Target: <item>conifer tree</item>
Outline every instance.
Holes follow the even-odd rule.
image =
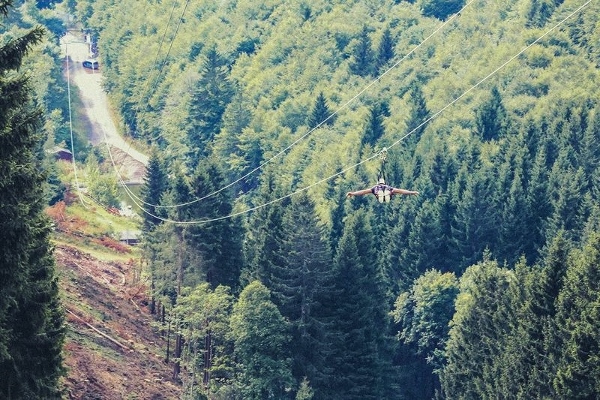
[[[477,133],[482,140],[487,141],[501,137],[505,133],[507,121],[506,110],[503,104],[501,95],[497,87],[494,87],[491,92],[491,96],[481,107],[477,109],[475,118],[476,130]]]
[[[332,289],[327,292],[329,300],[324,304],[331,318],[328,339],[330,349],[327,354],[326,365],[329,373],[325,381],[315,382],[315,397],[321,399],[370,399],[393,398],[389,390],[393,375],[390,370],[392,352],[389,346],[389,334],[388,305],[383,292],[382,275],[379,270],[372,238],[364,211],[358,211],[348,217],[343,235],[340,241],[334,263],[335,272]]]
[[[289,202],[287,198],[274,207],[262,207],[250,216],[244,246],[244,255],[247,262],[247,269],[241,272],[245,285],[257,279],[268,288],[272,288],[273,276],[275,265],[283,265],[281,246],[282,246],[280,238],[283,237],[283,214]],[[283,195],[281,188],[273,174],[268,171],[262,177],[263,182],[259,188],[259,194],[256,201],[257,204],[264,204]]]
[[[16,73],[24,57],[33,46],[41,42],[44,32],[39,26],[19,37],[4,43],[0,50],[0,251],[2,258],[0,265],[0,370],[2,374],[0,381],[0,397],[7,399],[60,398],[58,382],[63,372],[62,361],[62,346],[65,334],[63,313],[59,303],[57,279],[55,275],[50,240],[50,222],[44,214],[45,198],[43,190],[46,175],[42,167],[40,153],[42,142],[41,128],[43,123],[41,112],[32,105],[32,94],[27,77]],[[0,4],[0,13],[6,16],[11,5],[10,1],[2,0]]]
[[[155,226],[161,223],[161,214],[165,214],[156,206],[161,205],[162,198],[168,187],[167,176],[163,168],[157,150],[154,150],[150,156],[144,179],[144,185],[142,186],[141,195],[144,202],[143,207],[147,212],[143,212],[143,223],[144,231],[149,232],[153,230]]]
[[[208,147],[212,140],[221,128],[223,115],[234,94],[234,89],[228,78],[229,72],[227,62],[217,51],[214,46],[207,51],[201,71],[201,77],[195,88],[190,109],[188,134],[189,146],[191,150],[189,164],[193,169],[197,164],[200,158],[209,155]]]
[[[224,180],[222,172],[212,159],[207,159],[200,162],[191,181],[191,194],[194,199],[187,209],[189,221],[214,220],[206,223],[193,224],[186,228],[186,240],[199,256],[198,265],[199,269],[204,276],[203,278],[215,288],[219,285],[229,286],[234,293],[238,290],[240,274],[242,267],[242,240],[243,232],[237,219],[229,216],[233,209],[231,193],[226,190],[219,191]]]
[[[441,20],[445,20],[449,16],[459,11],[463,6],[466,0],[421,0],[420,3],[422,12],[424,16],[432,16]]]
[[[281,312],[291,323],[293,339],[292,354],[294,358],[293,372],[298,381],[305,377],[312,382],[316,374],[324,368],[322,356],[325,331],[319,308],[324,301],[325,292],[330,289],[332,260],[325,234],[325,226],[320,222],[315,213],[314,205],[307,195],[303,194],[292,199],[283,216],[280,243],[280,253],[275,259],[280,261],[280,265],[273,265],[272,288],[273,297]]]
[[[394,58],[394,45],[390,30],[389,28],[386,28],[383,33],[381,40],[379,44],[378,49],[376,64],[376,69],[379,74],[384,72],[388,62]]]
[[[355,47],[353,53],[353,61],[350,65],[350,71],[354,74],[364,77],[368,77],[374,73],[374,66],[375,56],[372,47],[372,43],[369,34],[369,29],[365,24],[359,36],[357,45]]]
[[[330,126],[334,124],[335,120],[335,115],[333,115],[328,106],[327,101],[323,93],[324,92],[320,92],[316,100],[310,115],[307,122],[309,129],[313,129],[319,126],[326,125]]]
[[[526,26],[531,27],[538,28],[544,26],[545,24],[551,16],[555,9],[555,0],[531,0],[527,11],[526,18],[527,19]]]
[[[369,114],[364,134],[362,140],[362,145],[367,144],[373,147],[377,142],[385,133],[385,128],[383,124],[384,119],[384,115],[385,105],[379,104],[375,104],[369,108]]]
[[[592,235],[582,251],[571,253],[568,268],[558,302],[557,312],[558,342],[561,353],[554,385],[557,393],[557,398],[597,398],[600,394],[600,389],[597,378],[600,373],[600,341],[596,330],[600,323],[600,291],[600,234]]]
[[[411,107],[405,134],[410,134],[406,141],[409,153],[420,139],[426,127],[425,123],[430,116],[430,112],[427,107],[426,101],[422,91],[421,87],[415,84],[412,87],[410,91],[409,103]]]

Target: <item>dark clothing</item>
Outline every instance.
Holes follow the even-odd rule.
[[[378,184],[371,188],[371,192],[375,195],[379,202],[389,202],[393,194],[393,187],[385,184]]]

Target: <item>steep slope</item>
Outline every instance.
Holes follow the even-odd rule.
[[[181,391],[180,385],[170,379],[172,367],[164,362],[166,343],[151,326],[152,319],[145,307],[145,286],[137,281],[136,261],[125,262],[105,262],[75,248],[60,244],[55,250],[56,258],[68,324],[68,332],[65,350],[67,374],[65,385],[68,399],[177,399]]]

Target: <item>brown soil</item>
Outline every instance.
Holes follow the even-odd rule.
[[[139,277],[139,260],[122,263],[102,261],[71,247],[59,246],[54,250],[66,313],[68,332],[65,347],[65,365],[68,371],[64,382],[67,399],[115,399],[178,399],[182,391],[180,384],[171,379],[173,366],[164,362],[166,342],[151,325],[153,320],[148,310],[145,286]]]

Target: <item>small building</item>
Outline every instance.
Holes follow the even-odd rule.
[[[121,232],[120,242],[129,245],[133,246],[139,244],[140,240],[140,236],[141,232],[139,231],[130,231],[129,230]]]
[[[52,149],[48,151],[54,155],[55,159],[59,160],[63,160],[67,161],[72,162],[73,158],[73,155],[71,151],[65,148],[61,148],[61,147],[56,146]]]

